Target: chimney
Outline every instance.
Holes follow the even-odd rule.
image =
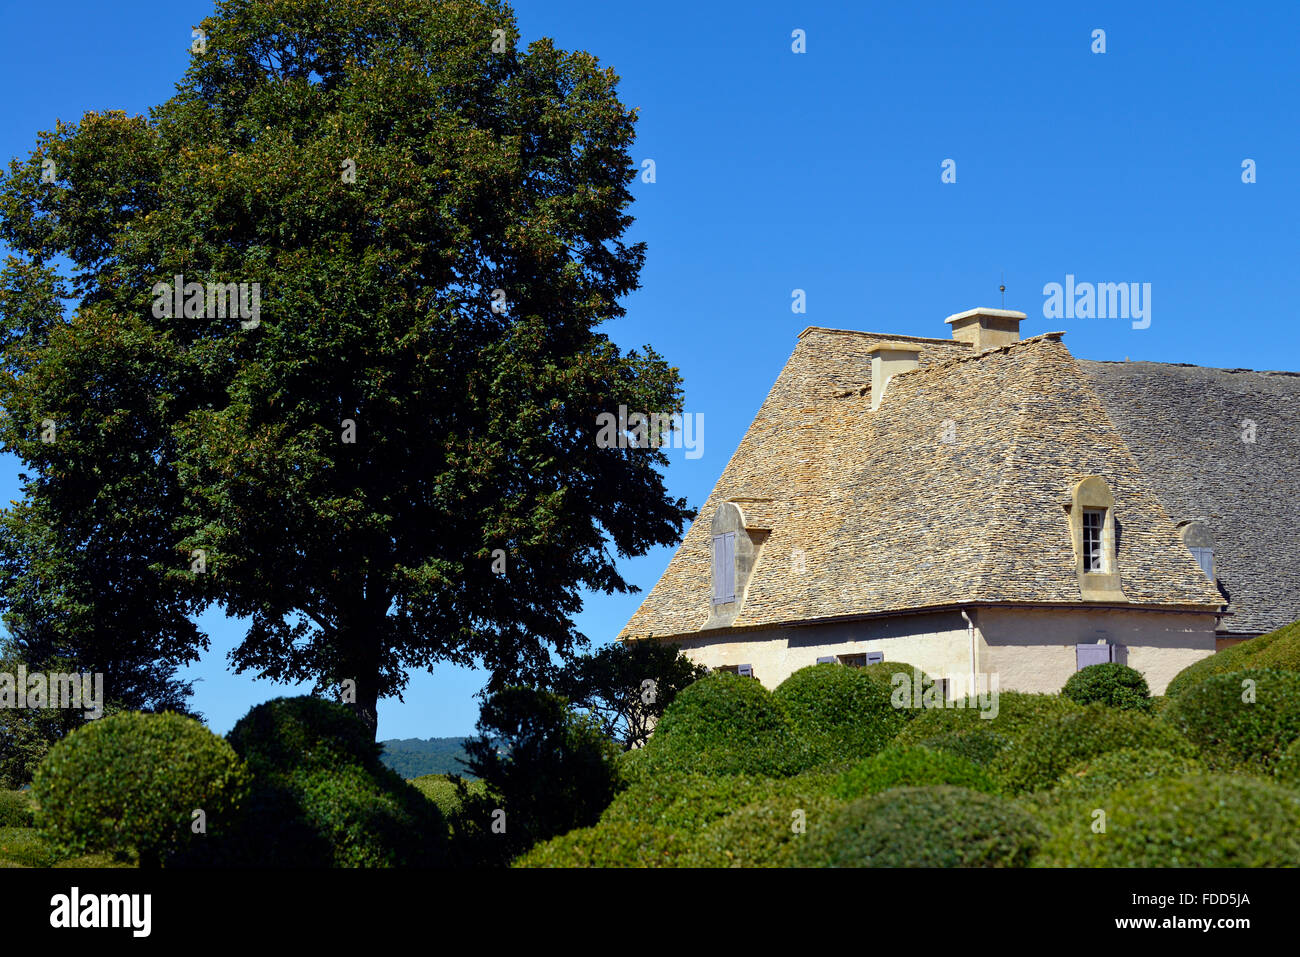
[[[871,410],[879,408],[889,381],[896,374],[918,368],[919,364],[919,350],[914,344],[897,341],[879,341],[871,345],[866,351],[871,357]]]
[[[1018,341],[1020,337],[1019,322],[1027,318],[1026,313],[1010,310],[981,307],[950,316],[944,321],[952,326],[953,339],[971,344],[974,353],[1003,346]]]

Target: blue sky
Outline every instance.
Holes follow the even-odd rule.
[[[748,2],[613,4],[605,0],[521,0],[515,5],[525,42],[549,35],[563,48],[588,50],[621,74],[623,101],[642,110],[635,156],[655,160],[656,183],[636,182],[633,238],[648,242],[648,262],[626,318],[606,328],[624,347],[650,343],[683,371],[689,411],[705,418],[703,456],[671,452],[669,491],[701,504],[806,325],[947,337],[946,316],[978,305],[998,306],[1004,276],[1007,307],[1028,312],[1025,335],[1062,328],[1075,356],[1099,359],[1147,359],[1230,367],[1300,370],[1296,285],[1300,131],[1296,102],[1300,5],[1288,1],[1236,6],[1205,3],[838,3]],[[130,3],[0,0],[1,161],[30,151],[37,131],[96,109],[142,112],[167,98],[186,65],[191,26],[213,10],[207,0],[134,0]],[[380,704],[380,737],[426,737],[468,733],[477,715],[482,673],[447,667],[413,677],[404,701]],[[213,647],[190,674],[200,679],[194,704],[224,733],[251,705],[290,690],[229,671],[225,659],[240,629],[216,610],[205,617]],[[1151,283],[1151,324],[1143,330],[1124,319],[1044,319],[1044,286],[1068,275],[1080,282]],[[596,645],[610,641],[634,611],[640,595],[590,598],[577,623]],[[648,591],[672,555],[664,548],[625,564],[625,576]],[[1,457],[0,497],[17,497],[16,461]],[[791,312],[794,289],[806,291],[807,313]],[[1245,159],[1255,160],[1257,183],[1241,182]],[[942,164],[954,160],[957,182],[941,183]],[[806,34],[806,53],[791,51],[795,29]],[[1105,30],[1106,52],[1092,53],[1096,29]]]

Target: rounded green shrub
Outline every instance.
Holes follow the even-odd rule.
[[[837,797],[848,800],[900,787],[913,787],[933,785],[953,785],[989,793],[998,790],[995,781],[988,773],[973,762],[952,753],[920,747],[894,746],[865,759],[841,775],[835,792]]]
[[[24,827],[0,827],[0,867],[46,868],[54,866],[64,855],[57,844],[34,828]]]
[[[883,661],[871,664],[855,670],[887,689],[892,700],[896,693],[900,702],[915,698],[914,688],[920,686],[923,701],[926,692],[936,687],[934,680],[921,669],[905,662]],[[909,705],[897,709],[904,720],[909,720],[920,710]]]
[[[690,835],[676,829],[638,826],[622,822],[607,822],[603,820],[595,826],[576,830],[536,845],[526,853],[513,861],[511,866],[522,868],[603,868],[676,867],[690,850]]]
[[[653,774],[674,771],[714,774],[791,775],[811,765],[810,757],[792,730],[783,710],[758,680],[716,672],[699,679],[681,691],[666,710],[645,748],[644,763],[653,767]]]
[[[1055,788],[1060,798],[1071,800],[1086,800],[1106,795],[1120,788],[1146,779],[1179,776],[1201,772],[1203,768],[1198,760],[1187,755],[1154,748],[1125,748],[1088,759],[1072,767],[1059,778]]]
[[[1082,705],[1097,703],[1124,710],[1151,711],[1149,687],[1143,675],[1134,669],[1118,662],[1106,662],[1087,666],[1073,673],[1062,688],[1062,696]]]
[[[944,785],[918,788],[898,788],[850,802],[833,814],[827,824],[798,845],[796,859],[801,866],[863,867],[1019,867],[1028,865],[1046,833],[1034,817],[1003,798],[963,788]]]
[[[1274,766],[1274,773],[1278,782],[1292,788],[1300,789],[1300,736],[1289,744]]]
[[[181,854],[193,847],[219,841],[230,832],[248,792],[248,773],[231,746],[194,719],[172,713],[152,714],[124,712],[91,721],[54,745],[38,769],[32,788],[38,827],[67,854],[102,852],[120,856],[135,855],[142,866],[156,866],[172,855]],[[193,834],[194,811],[204,812],[207,834]]]
[[[1031,693],[1000,690],[986,700],[967,698],[949,703],[954,707],[921,710],[902,730],[895,740],[901,744],[918,744],[928,739],[942,735],[961,735],[976,731],[993,732],[1014,743],[1047,720],[1061,715],[1078,711],[1081,706],[1059,695]]]
[[[458,815],[462,807],[462,801],[454,781],[450,775],[442,774],[430,774],[412,779],[408,782],[437,806],[444,819],[450,821]],[[480,795],[485,793],[486,788],[483,782],[476,779],[464,779],[470,795]]]
[[[229,739],[236,751],[246,760],[254,782],[238,836],[220,848],[222,854],[214,863],[267,866],[354,867],[438,865],[445,862],[448,828],[436,805],[380,761],[380,746],[374,743],[369,732],[346,706],[314,698],[279,698],[254,707],[230,732]]]
[[[24,828],[34,826],[34,809],[29,792],[20,791],[6,791],[0,791],[0,827],[13,827]]]
[[[1139,781],[1097,801],[1096,809],[1081,803],[1073,815],[1055,827],[1036,864],[1077,867],[1294,867],[1300,865],[1300,793],[1250,776],[1211,774],[1180,777],[1161,777]],[[1105,812],[1105,832],[1093,832],[1097,809]]]
[[[638,826],[668,828],[691,833],[746,805],[776,794],[777,779],[747,775],[710,775],[675,772],[664,772],[650,777],[619,795],[604,812],[601,822],[620,822]]]
[[[1285,670],[1300,670],[1300,621],[1274,631],[1228,647],[1190,665],[1172,679],[1164,692],[1170,698],[1177,697],[1200,682],[1215,675],[1259,667],[1276,667]]]
[[[712,823],[701,832],[682,862],[683,867],[797,867],[797,855],[802,842],[809,840],[809,835],[829,821],[841,805],[839,801],[826,796],[806,797],[782,796],[748,805]]]
[[[824,663],[803,668],[793,673],[774,690],[771,697],[784,711],[801,747],[808,753],[810,762],[818,764],[855,760],[877,752],[896,735],[906,721],[906,711],[892,706],[889,684],[863,673],[867,670]]]
[[[1191,754],[1191,745],[1175,728],[1155,718],[1139,712],[1118,710],[1104,705],[1093,704],[1048,720],[1026,733],[1016,745],[997,759],[991,768],[1009,794],[1052,788],[1062,774],[1078,763],[1105,753],[1130,748],[1156,748],[1182,755]]]
[[[1011,739],[986,728],[977,726],[962,732],[948,732],[922,741],[919,746],[956,755],[983,767],[989,766],[1004,752],[1014,746]]]
[[[1207,766],[1216,770],[1242,770],[1270,773],[1284,751],[1300,734],[1300,673],[1269,669],[1247,669],[1209,677],[1181,693],[1162,714],[1161,719],[1180,730],[1198,749]]]

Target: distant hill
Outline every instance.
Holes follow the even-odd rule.
[[[434,773],[459,773],[466,777],[472,777],[456,759],[467,757],[463,748],[465,737],[445,737],[425,739],[392,739],[380,742],[383,747],[382,762],[403,777],[408,779]]]

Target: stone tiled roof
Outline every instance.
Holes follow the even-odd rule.
[[[1079,361],[1170,516],[1177,522],[1203,521],[1214,537],[1216,573],[1230,603],[1220,631],[1250,634],[1269,631],[1300,618],[1300,509],[1297,470],[1300,466],[1300,374],[1212,368],[1161,363]]]
[[[813,328],[807,329],[670,563],[619,637],[681,637],[697,633],[708,617],[711,591],[711,522],[718,505],[727,500],[759,500],[760,519],[770,522],[734,630],[986,602],[1082,604],[1065,507],[1075,484],[1092,473],[1106,478],[1115,496],[1120,542],[1117,558],[1123,591],[1133,606],[1219,609],[1224,601],[1201,572],[1084,373],[1054,332],[974,355],[965,343]],[[879,410],[870,410],[870,345],[902,339],[917,345],[921,368],[894,376]]]

